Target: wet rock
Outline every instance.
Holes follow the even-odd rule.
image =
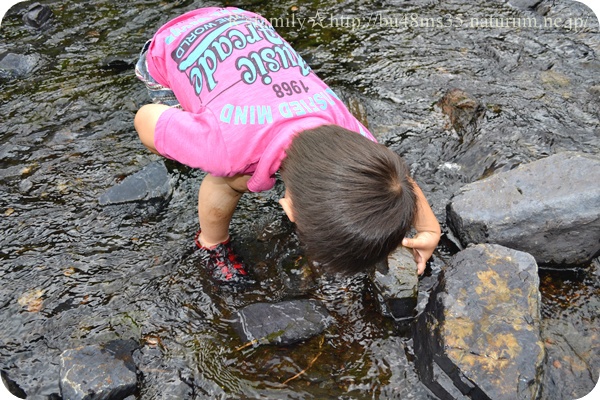
[[[452,391],[477,399],[536,399],[540,390],[544,349],[540,334],[540,305],[539,280],[536,263],[532,255],[497,245],[481,244],[463,250],[454,256],[440,276],[439,284],[432,294],[424,312],[418,317],[414,332],[416,365],[422,379],[439,398],[459,398]]]
[[[172,192],[172,188],[169,174],[163,162],[159,161],[148,165],[141,170],[134,174],[125,178],[122,182],[112,187],[98,198],[99,204],[103,206],[108,205],[155,200],[168,200]]]
[[[25,179],[21,181],[19,185],[19,191],[24,194],[29,192],[33,187],[33,184],[30,179]]]
[[[463,244],[474,243],[495,243],[530,253],[535,257],[538,263],[575,264],[587,262],[600,250],[600,214],[600,186],[591,183],[600,181],[600,157],[583,153],[565,152],[524,165],[510,171],[498,173],[486,179],[465,185],[452,200],[447,209],[448,222]]]
[[[498,40],[491,40],[491,39],[481,43],[481,49],[490,59],[494,61],[496,67],[504,71],[514,71],[520,66],[521,54],[523,52],[522,45]],[[500,112],[497,107],[497,105],[490,105],[491,111],[496,112]]]
[[[60,385],[62,398],[72,400],[123,399],[133,394],[137,387],[137,375],[136,368],[133,362],[132,353],[137,346],[136,342],[129,340],[116,340],[103,345],[90,345],[64,351],[60,357]]]
[[[33,3],[35,4],[30,5],[26,12],[23,16],[23,21],[28,25],[35,28],[40,28],[46,24],[52,18],[53,14],[49,6],[38,3]]]
[[[539,4],[542,3],[542,0],[509,0],[508,3],[511,6],[519,10],[526,11],[534,11]]]
[[[415,308],[417,303],[418,285],[417,267],[412,254],[407,248],[401,246],[389,256],[386,262],[380,263],[376,266],[372,280],[377,292],[378,299],[382,309],[382,313],[386,316],[390,316],[397,320],[401,320],[412,319],[415,314]]]
[[[6,53],[0,61],[0,78],[7,79],[24,77],[30,74],[35,69],[39,62],[40,58],[38,55],[27,55],[11,53]]]
[[[452,125],[456,132],[460,133],[468,129],[475,127],[478,119],[482,117],[485,112],[485,109],[482,104],[466,92],[460,89],[455,88],[450,90],[438,101],[437,105],[441,108],[442,112],[448,116]]]
[[[300,299],[302,300],[293,300],[276,303],[256,303],[245,307],[237,312],[237,317],[233,324],[235,330],[245,342],[254,342],[260,344],[270,344],[287,345],[308,339],[322,332],[331,324],[332,320],[324,306],[315,300]]]
[[[544,381],[542,398],[546,400],[579,399],[585,396],[599,382],[600,364],[600,348],[598,344],[598,329],[589,328],[582,324],[575,324],[555,318],[544,320],[543,331],[548,361],[544,370]]]

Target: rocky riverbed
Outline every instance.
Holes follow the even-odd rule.
[[[506,1],[363,1],[279,2],[243,1],[235,4],[263,14],[367,124],[380,141],[405,157],[443,227],[444,235],[412,301],[393,301],[414,289],[414,282],[386,298],[388,278],[355,277],[346,281],[322,276],[308,266],[293,230],[276,203],[283,190],[280,181],[272,191],[245,197],[232,225],[236,245],[252,266],[257,283],[243,291],[213,286],[204,273],[192,243],[196,227],[195,198],[202,173],[150,155],[139,142],[132,125],[133,113],[149,99],[132,72],[139,49],[161,23],[190,9],[229,2],[158,2],[60,1],[20,2],[7,13],[0,27],[0,187],[0,272],[0,371],[14,394],[33,399],[85,397],[73,388],[86,369],[121,371],[118,386],[106,386],[102,374],[85,378],[97,398],[302,398],[377,398],[432,399],[452,397],[575,399],[587,394],[598,380],[600,264],[597,253],[597,163],[580,164],[562,180],[569,191],[560,192],[550,176],[532,172],[527,181],[508,186],[517,170],[538,171],[536,164],[568,153],[592,161],[600,151],[600,37],[597,18],[582,3],[564,0]],[[257,305],[298,321],[296,310],[322,316],[300,342],[282,345],[279,325],[255,342],[235,331],[238,322]],[[511,213],[509,225],[467,214],[495,197],[517,205],[534,219]],[[488,385],[487,368],[514,385],[499,388]],[[571,249],[552,245],[557,226],[562,237],[573,239]],[[138,190],[119,195],[111,189],[131,182]],[[536,246],[518,247],[514,238],[529,236]],[[475,192],[491,194],[480,202],[466,197]],[[149,169],[158,180],[153,183],[142,174]],[[568,215],[570,229],[555,222]],[[506,241],[507,226],[519,234]],[[561,208],[568,200],[582,208]],[[463,296],[471,288],[480,298]],[[546,181],[556,189],[544,194]],[[511,369],[526,356],[524,367]],[[532,235],[547,228],[547,237]],[[405,311],[416,304],[413,316]]]

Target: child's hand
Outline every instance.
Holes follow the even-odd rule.
[[[440,234],[436,232],[422,231],[424,232],[419,232],[412,238],[403,238],[402,245],[409,248],[412,248],[415,261],[417,264],[418,275],[422,275],[426,267],[426,263],[431,256],[437,245],[440,238]]]

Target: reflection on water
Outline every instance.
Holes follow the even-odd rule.
[[[276,204],[283,191],[280,181],[273,191],[245,196],[232,224],[236,247],[253,268],[257,282],[243,291],[214,287],[207,278],[194,251],[197,189],[203,173],[167,161],[175,192],[166,208],[151,213],[141,208],[99,208],[96,198],[110,187],[154,160],[138,141],[132,125],[134,112],[149,99],[131,72],[140,47],[161,23],[201,4],[193,1],[55,1],[45,1],[55,14],[49,25],[40,30],[24,26],[21,17],[29,2],[20,3],[2,20],[0,51],[39,56],[29,77],[0,81],[0,186],[1,319],[0,349],[2,368],[33,397],[58,393],[58,355],[67,348],[119,338],[132,338],[142,345],[134,357],[143,376],[140,398],[160,398],[166,392],[177,398],[426,398],[431,394],[419,383],[410,361],[410,339],[405,331],[381,315],[369,284],[363,277],[345,280],[316,275],[303,256],[292,227]],[[558,30],[436,28],[376,22],[378,17],[447,16],[454,21],[474,17],[532,15],[498,2],[449,1],[434,5],[429,1],[271,2],[249,0],[235,3],[271,18],[295,18],[279,28],[315,70],[342,95],[360,101],[378,138],[405,157],[441,222],[445,223],[445,204],[463,183],[566,149],[597,153],[600,147],[598,138],[597,23],[575,34]],[[323,302],[336,321],[324,334],[289,348],[247,346],[233,333],[228,322],[236,309],[257,301],[276,301],[306,296]],[[589,349],[597,345],[598,279],[596,262],[573,277],[543,273],[544,318],[586,330]],[[451,87],[459,87],[478,99],[486,108],[476,128],[456,133],[436,104]],[[569,18],[584,12],[573,1],[543,2],[548,16]],[[455,250],[442,245],[421,288],[430,287],[443,263]],[[336,23],[358,17],[361,26]],[[201,5],[226,5],[212,1]]]

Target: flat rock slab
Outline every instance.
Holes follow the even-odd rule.
[[[584,153],[564,152],[519,167],[464,186],[448,205],[448,223],[463,244],[476,243],[494,243],[533,254],[538,263],[551,264],[580,264],[591,260],[600,250],[600,184],[600,157]]]
[[[237,312],[237,316],[232,325],[243,341],[259,344],[270,344],[287,345],[308,339],[323,332],[331,324],[333,320],[323,305],[315,300],[300,299],[302,300],[293,300],[276,303],[256,303],[245,307]]]
[[[110,400],[124,399],[135,392],[137,387],[137,373],[132,357],[132,351],[138,346],[134,341],[118,340],[102,345],[92,345],[66,350],[60,355],[60,386],[62,398],[72,400]]]
[[[414,260],[413,254],[406,248],[401,246],[391,254],[384,263],[377,263],[372,280],[376,290],[379,302],[382,308],[383,315],[392,317],[397,320],[412,319],[415,315],[415,308],[417,304],[418,288],[418,283],[417,266]]]
[[[540,305],[539,280],[536,263],[532,255],[497,245],[483,244],[470,247],[456,254],[440,275],[440,283],[432,294],[424,312],[418,317],[414,332],[416,365],[423,380],[433,392],[441,398],[462,398],[450,391],[455,390],[461,395],[479,399],[536,399],[539,394],[542,378],[542,366],[545,354],[540,332]],[[442,382],[451,383],[443,388]]]
[[[97,199],[101,206],[155,200],[167,200],[172,193],[172,188],[169,174],[163,162],[159,161],[147,165],[141,170],[125,178],[118,184],[110,188]]]

